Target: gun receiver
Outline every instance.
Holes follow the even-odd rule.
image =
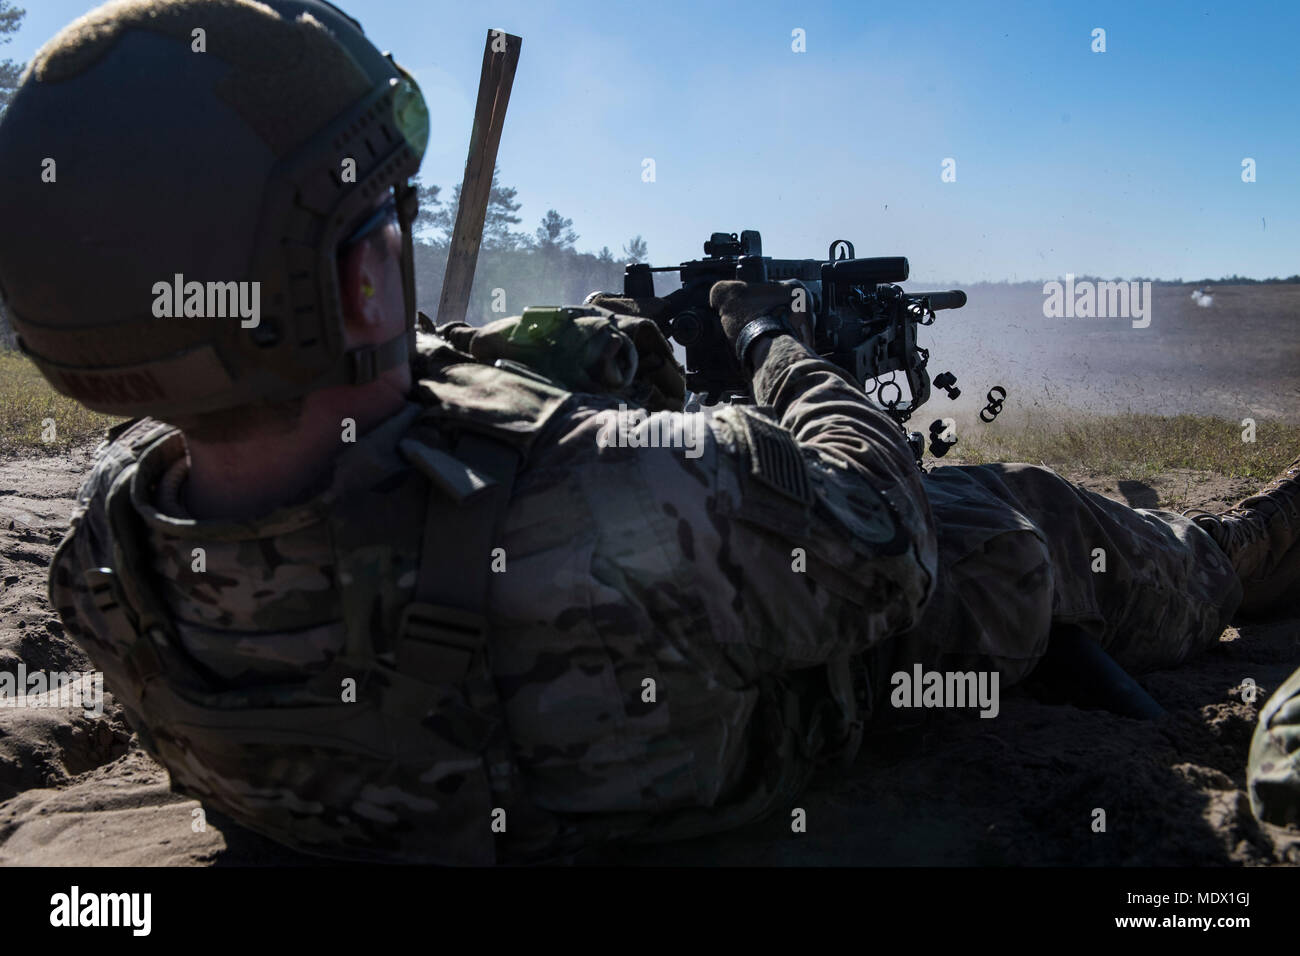
[[[709,291],[716,281],[732,279],[753,282],[784,282],[792,287],[792,307],[804,306],[812,315],[817,353],[846,371],[901,425],[930,397],[929,352],[916,344],[916,326],[932,324],[937,310],[961,308],[967,300],[964,291],[908,293],[894,284],[908,279],[910,265],[905,257],[855,258],[853,243],[843,239],[831,243],[827,259],[776,259],[762,255],[760,232],[748,230],[739,233],[714,233],[704,244],[705,258],[666,268],[634,263],[625,269],[624,296],[639,298],[654,297],[653,272],[678,271],[684,289],[689,290],[686,308],[657,320],[663,333],[686,348],[687,386],[707,406],[723,400],[751,400],[748,383],[724,336],[719,316],[708,306]],[[903,373],[909,392],[906,399],[894,373]]]

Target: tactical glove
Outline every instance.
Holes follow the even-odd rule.
[[[753,283],[725,279],[714,284],[710,291],[709,305],[719,314],[724,333],[746,371],[753,371],[745,360],[751,348],[762,336],[779,333],[792,334],[808,344],[812,342],[810,314],[805,310],[796,313],[792,307],[800,285],[775,282]]]
[[[655,320],[668,318],[687,307],[689,297],[684,289],[678,289],[664,297],[633,298],[602,292],[592,292],[584,301],[584,305],[593,305],[618,314]]]
[[[670,345],[653,319],[627,315],[614,315],[613,319],[620,331],[629,337],[635,346],[638,360],[634,382],[624,393],[635,403],[642,405],[652,412],[661,410],[682,411],[686,399],[685,370],[677,361]]]
[[[681,411],[686,397],[685,370],[677,360],[671,347],[655,320],[668,318],[685,308],[688,297],[685,289],[679,289],[664,297],[633,298],[598,292],[587,296],[585,304],[611,311],[619,329],[629,336],[636,346],[639,361],[634,383],[628,394],[631,399],[652,411],[666,410]]]
[[[571,391],[616,395],[652,410],[681,410],[685,396],[684,373],[673,357],[670,347],[651,319],[615,314],[601,307],[527,308],[522,316],[503,318],[478,329],[461,322],[441,326],[437,332],[454,347],[489,365],[500,359],[526,366]]]

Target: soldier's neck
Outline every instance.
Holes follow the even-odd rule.
[[[189,474],[179,493],[186,509],[195,519],[246,519],[259,517],[304,498],[328,479],[332,462],[354,440],[402,408],[410,387],[409,371],[396,368],[367,386],[346,386],[322,390],[306,396],[298,425],[289,433],[252,434],[234,441],[212,443],[186,438],[190,462]]]

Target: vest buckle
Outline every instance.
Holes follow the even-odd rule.
[[[487,621],[484,615],[448,606],[413,601],[405,606],[399,620],[397,634],[397,654],[399,671],[422,677],[430,683],[455,685],[463,682],[478,651],[486,642]]]

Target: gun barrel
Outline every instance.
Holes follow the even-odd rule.
[[[868,258],[835,260],[828,264],[829,268],[823,272],[823,280],[829,279],[837,284],[853,285],[860,284],[880,284],[906,281],[909,275],[910,267],[906,257],[872,257]]]
[[[958,290],[951,290],[942,292],[910,293],[908,294],[915,297],[924,296],[929,298],[931,308],[936,311],[948,309],[956,309],[961,308],[967,303],[967,297],[964,291]]]

